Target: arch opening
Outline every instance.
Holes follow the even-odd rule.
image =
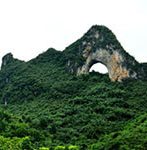
[[[94,72],[92,71],[97,72],[98,72],[102,74],[107,74],[108,72],[108,71],[107,67],[103,64],[99,62],[94,64],[93,64],[90,69],[89,72]]]

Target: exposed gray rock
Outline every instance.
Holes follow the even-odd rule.
[[[130,55],[126,52],[118,41],[113,33],[109,29],[104,26],[98,26],[96,25],[91,28],[78,42],[78,44],[74,43],[71,47],[73,47],[73,45],[76,45],[73,50],[75,52],[74,54],[76,58],[77,56],[76,60],[75,58],[68,60],[68,67],[72,73],[74,72],[78,75],[84,74],[88,74],[90,69],[94,64],[99,62],[103,64],[107,67],[109,75],[111,81],[117,81],[121,82],[123,80],[128,78],[132,78],[136,79],[141,77],[142,72],[140,66],[140,65],[135,59],[135,58]],[[82,60],[79,64],[78,58]],[[66,51],[70,51],[70,46]]]

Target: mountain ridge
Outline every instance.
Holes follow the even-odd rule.
[[[98,62],[102,63],[103,64],[107,67],[109,75],[109,78],[113,81],[118,81],[120,82],[125,79],[129,78],[133,78],[135,79],[139,78],[143,78],[147,75],[146,74],[145,68],[142,62],[142,66],[141,64],[135,60],[135,58],[126,52],[121,45],[111,30],[104,26],[94,25],[79,39],[78,40],[67,47],[62,51],[58,51],[53,48],[50,48],[45,52],[39,55],[35,58],[27,62],[27,63],[31,62],[32,63],[36,61],[34,60],[43,61],[51,61],[55,63],[59,62],[66,67],[66,68],[70,73],[74,73],[78,75],[81,74],[88,74],[90,69],[92,65]],[[6,65],[8,61],[14,60],[13,56],[10,52],[9,54],[4,55],[1,68]]]

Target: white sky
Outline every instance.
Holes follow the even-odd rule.
[[[22,60],[29,60],[35,57],[40,53],[46,50],[50,47],[53,47],[58,50],[62,50],[70,44],[82,36],[92,25],[96,24],[100,25],[104,25],[111,29],[117,37],[120,42],[126,51],[132,55],[140,62],[147,62],[147,6],[147,0],[0,0],[0,60],[7,52],[12,52],[15,58],[18,58]]]

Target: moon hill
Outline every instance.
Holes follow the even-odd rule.
[[[97,63],[101,63],[106,66],[108,70],[109,78],[113,81],[120,81],[120,82],[124,79],[130,78],[135,79],[141,78],[145,76],[145,68],[143,64],[139,64],[135,59],[135,58],[128,54],[123,48],[112,32],[111,30],[104,26],[100,26],[96,25],[90,28],[86,34],[80,39],[75,42],[69,46],[62,52],[56,51],[55,49],[51,48],[47,50],[48,51],[40,55],[36,58],[36,60],[41,59],[44,61],[50,61],[50,59],[54,59],[54,63],[58,63],[59,60],[60,60],[64,61],[62,62],[66,69],[70,72],[78,75],[85,74],[89,74],[89,71],[92,66]],[[8,64],[12,62],[15,62],[15,59],[13,59],[13,55],[10,53],[3,57],[2,68]],[[34,60],[29,62],[31,62],[35,61],[35,59],[32,59]],[[45,60],[43,60],[43,57],[45,57]],[[61,57],[60,59],[58,60],[58,57]],[[48,60],[47,59],[46,57],[48,57]]]
[[[94,25],[79,39],[67,47],[62,51],[58,51],[51,47],[45,52],[39,55],[35,58],[27,62],[16,59],[11,53],[6,54],[2,59],[2,63],[0,73],[0,149],[5,150],[9,149],[12,150],[16,149],[25,150],[23,149],[31,150],[35,149],[40,150],[89,150],[114,150],[112,149],[125,150],[131,149],[138,150],[145,150],[147,146],[147,140],[146,136],[147,128],[147,91],[147,63],[140,63],[132,56],[126,52],[111,30],[104,26]],[[94,71],[90,73],[90,69],[97,63],[103,64],[108,70],[108,74],[103,74]]]

